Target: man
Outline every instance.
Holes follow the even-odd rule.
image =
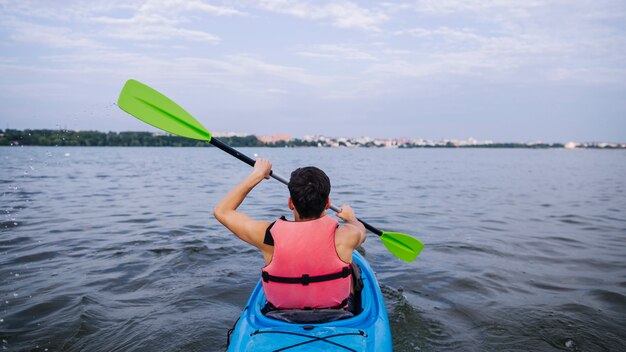
[[[299,309],[346,308],[352,288],[352,252],[365,241],[365,227],[359,222],[350,206],[343,205],[340,212],[335,214],[346,223],[341,226],[324,212],[330,207],[330,180],[322,170],[314,167],[300,168],[292,172],[288,187],[290,194],[288,205],[293,212],[295,222],[281,218],[272,223],[265,221],[258,221],[237,210],[249,192],[264,179],[270,179],[271,161],[264,159],[257,159],[251,174],[228,193],[214,208],[214,217],[242,240],[258,248],[263,254],[266,265],[262,270],[263,286],[270,307],[276,309]]]

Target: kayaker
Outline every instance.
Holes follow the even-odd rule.
[[[303,167],[292,172],[288,186],[290,194],[288,205],[293,212],[294,221],[288,221],[283,217],[273,222],[256,220],[237,209],[251,190],[264,179],[269,179],[272,166],[270,160],[258,158],[251,174],[229,192],[214,208],[214,217],[242,240],[258,248],[264,256],[266,266],[262,268],[263,287],[270,309],[302,309],[347,308],[353,291],[353,271],[351,267],[353,251],[365,241],[366,235],[365,227],[358,221],[350,205],[342,205],[341,212],[335,214],[345,223],[341,227],[336,220],[325,214],[331,203],[329,196],[331,187],[329,178],[323,171],[315,167]]]

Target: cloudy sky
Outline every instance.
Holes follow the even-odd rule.
[[[54,128],[112,130],[152,130],[119,110],[114,104],[125,81],[133,77],[155,88],[176,101],[212,131],[235,131],[259,134],[288,133],[295,135],[320,134],[335,136],[409,137],[435,139],[473,138],[503,141],[603,141],[626,142],[626,1],[620,0],[523,0],[322,1],[293,0],[227,1],[193,0],[113,0],[59,1],[0,0],[0,128]]]

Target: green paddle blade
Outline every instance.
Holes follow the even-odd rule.
[[[211,141],[211,134],[192,116],[174,102],[157,91],[140,82],[131,79],[127,81],[120,94],[118,101],[118,106],[131,115],[155,127],[178,136],[207,141]]]
[[[422,250],[424,246],[422,242],[409,235],[396,232],[384,232],[380,237],[386,248],[397,257],[402,260],[409,262],[413,261]]]

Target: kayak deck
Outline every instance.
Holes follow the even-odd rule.
[[[288,327],[260,329],[251,333],[250,339],[245,348],[252,351],[265,350],[270,346],[272,351],[280,351],[288,349],[295,351],[299,350],[314,351],[342,350],[351,351],[363,351],[367,349],[368,336],[364,331],[351,328],[327,327],[317,327],[308,331],[301,327]]]
[[[363,284],[362,297],[362,312],[353,317],[326,323],[310,324],[297,324],[289,323],[267,317],[261,312],[267,302],[260,281],[256,286],[232,333],[228,351],[329,351],[391,351],[391,334],[385,305],[383,297],[371,267],[359,253],[354,252],[353,260],[361,267]]]

